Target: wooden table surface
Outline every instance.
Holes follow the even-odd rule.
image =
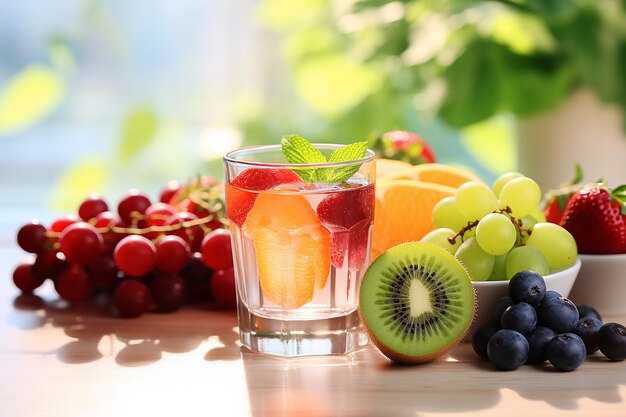
[[[0,415],[9,417],[66,416],[321,416],[433,416],[452,415],[475,416],[626,416],[626,362],[610,363],[597,352],[577,370],[569,373],[556,372],[548,365],[537,367],[526,366],[514,372],[496,372],[488,363],[479,361],[468,344],[462,344],[444,358],[431,364],[413,367],[393,366],[370,347],[349,355],[285,360],[254,354],[241,347],[238,339],[235,313],[188,307],[173,314],[149,314],[137,319],[117,319],[108,317],[103,306],[95,304],[69,308],[57,300],[50,285],[39,289],[40,298],[20,296],[11,281],[12,270],[24,255],[12,242],[0,243]],[[608,317],[612,320],[626,323],[626,317]]]

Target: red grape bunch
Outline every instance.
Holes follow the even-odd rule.
[[[17,233],[17,244],[27,252],[34,254],[33,258],[18,265],[13,274],[13,282],[23,293],[30,294],[47,279],[51,279],[59,296],[73,304],[89,299],[98,292],[108,293],[118,314],[124,317],[137,317],[148,311],[173,312],[187,302],[209,302],[221,308],[234,308],[236,304],[230,232],[226,228],[224,217],[223,185],[209,177],[202,176],[183,186],[172,180],[161,191],[158,202],[152,202],[147,195],[137,190],[129,190],[118,203],[116,211],[111,211],[108,204],[99,194],[92,194],[80,204],[77,215],[70,214],[56,220],[47,228],[36,220],[22,226]]]

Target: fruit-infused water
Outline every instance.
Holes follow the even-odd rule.
[[[374,200],[373,168],[364,167],[349,179],[340,183],[306,183],[287,166],[281,167],[242,167],[226,183],[226,205],[231,224],[235,273],[237,285],[240,334],[243,344],[254,351],[283,355],[299,355],[333,353],[344,353],[366,343],[367,338],[361,328],[357,310],[360,281],[370,261]]]

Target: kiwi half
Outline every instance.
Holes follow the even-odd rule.
[[[363,278],[360,290],[360,315],[373,342],[384,355],[395,362],[414,363],[429,362],[446,353],[458,343],[469,329],[475,313],[475,293],[468,273],[454,257],[443,249],[431,244],[419,242],[408,242],[396,246],[381,254],[369,267]]]

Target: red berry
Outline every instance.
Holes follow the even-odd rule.
[[[136,280],[130,279],[121,282],[116,288],[114,292],[113,299],[115,305],[122,316],[132,318],[140,316],[147,311],[150,301],[150,293],[148,287],[144,284]]]
[[[49,229],[54,232],[62,232],[69,226],[76,223],[80,222],[82,220],[78,217],[70,214],[60,218],[53,221]]]
[[[100,289],[108,289],[113,287],[117,283],[118,279],[117,274],[118,270],[114,260],[109,256],[105,255],[101,255],[93,262],[87,265],[86,269],[95,286]]]
[[[186,266],[189,261],[190,256],[189,247],[183,239],[175,235],[170,235],[159,239],[156,243],[156,266],[160,271],[168,273],[175,273],[181,271]]]
[[[154,302],[158,311],[165,312],[169,312],[177,310],[182,306],[185,295],[185,287],[183,279],[179,276],[175,274],[157,274],[157,275],[150,285],[150,290],[153,302]]]
[[[61,297],[70,302],[75,303],[85,300],[90,297],[93,292],[93,284],[89,276],[84,269],[74,264],[73,266],[63,271],[55,282],[55,288],[57,292]]]
[[[138,235],[132,235],[124,238],[118,243],[114,251],[114,256],[115,262],[120,270],[126,274],[133,277],[140,277],[148,273],[154,268],[156,257],[156,249],[153,243],[145,237]]]
[[[83,222],[79,222],[68,226],[63,232],[60,238],[60,248],[69,263],[84,265],[93,261],[99,256],[103,248],[103,240],[101,235],[94,227],[87,223]]]
[[[227,309],[235,309],[237,304],[236,295],[236,289],[233,267],[225,270],[219,270],[214,272],[211,282],[211,289],[214,300],[219,307]]]
[[[166,221],[166,225],[181,225],[181,228],[167,233],[169,234],[179,236],[187,242],[192,252],[196,252],[200,251],[202,241],[204,237],[204,233],[201,227],[198,225],[190,227],[184,227],[182,223],[191,221],[198,220],[198,217],[192,213],[186,212],[181,212],[173,215]]]
[[[331,233],[331,263],[338,268],[342,268],[347,253],[349,255],[348,262],[349,269],[354,270],[362,268],[367,250],[369,230],[373,220],[374,186],[349,189],[328,195],[318,204],[317,211],[320,221]]]
[[[385,158],[404,160],[415,165],[426,163],[432,163],[436,160],[434,152],[427,142],[421,136],[409,131],[401,131],[391,131],[383,134],[376,146],[376,150]]]
[[[95,220],[94,227],[101,229],[106,229],[114,227],[123,227],[125,226],[119,217],[110,211],[106,211],[97,215]],[[101,233],[103,240],[103,253],[112,254],[116,245],[124,237],[128,235],[124,233],[119,233],[112,231],[105,231]]]
[[[33,266],[33,273],[36,279],[42,280],[46,279],[56,280],[61,273],[68,267],[68,265],[63,254],[56,251],[50,250],[38,254]]]
[[[176,181],[168,181],[161,191],[159,197],[159,201],[162,203],[170,203],[173,196],[175,194],[182,188],[180,184]]]
[[[299,176],[289,169],[284,169],[270,168],[266,169],[256,168],[249,168],[238,174],[230,183],[226,188],[226,201],[227,217],[238,226],[242,227],[248,213],[251,209],[258,194],[250,191],[262,191],[271,189],[284,184],[303,183]]]
[[[166,221],[173,215],[177,212],[173,207],[168,204],[159,202],[151,205],[145,212],[145,219],[146,227],[157,227],[166,225]],[[154,240],[165,233],[155,231],[150,232],[143,235],[151,240]]]
[[[20,228],[17,234],[17,240],[18,244],[24,251],[37,254],[43,252],[48,246],[48,239],[46,235],[46,228],[38,222],[35,218],[31,223],[25,225]]]
[[[590,186],[582,189],[574,194],[568,202],[561,224],[564,228],[570,232],[576,241],[579,253],[586,254],[609,254],[626,253],[626,215],[621,213],[625,203],[620,200],[620,196],[612,194],[609,190],[595,186]]]
[[[108,206],[106,202],[101,198],[99,194],[93,193],[86,199],[80,204],[78,211],[79,217],[83,219],[84,221],[88,221],[94,218],[99,214],[103,212],[108,211]]]
[[[207,302],[211,297],[211,278],[214,272],[204,264],[199,253],[197,253],[189,259],[188,263],[180,274],[185,281],[189,301],[194,302]]]
[[[16,267],[13,273],[13,281],[16,287],[20,289],[24,294],[30,294],[43,283],[43,279],[36,278],[33,272],[33,263],[24,262]]]
[[[224,229],[216,229],[205,236],[202,242],[201,250],[203,262],[211,269],[225,269],[233,267],[233,262],[231,242],[231,236],[230,232]]]
[[[150,200],[147,195],[137,190],[130,190],[121,200],[118,205],[118,214],[123,222],[128,225],[137,225],[139,222],[139,217],[143,216],[144,213],[151,204]]]

